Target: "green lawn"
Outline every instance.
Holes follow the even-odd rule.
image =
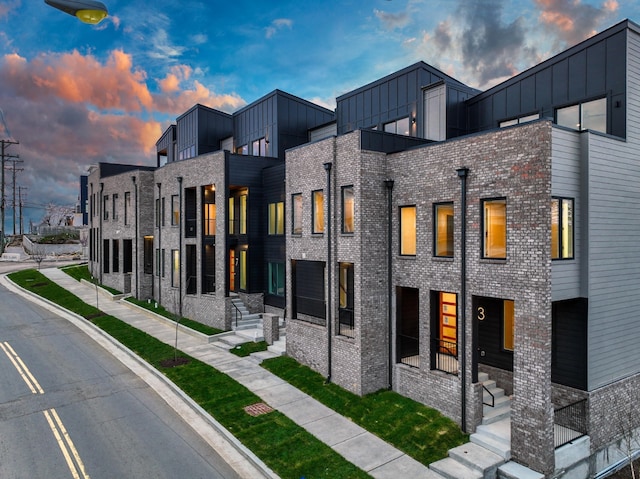
[[[384,390],[361,397],[351,393],[334,384],[327,384],[324,377],[292,359],[284,356],[263,361],[262,366],[294,386],[310,395],[328,407],[351,419],[357,424],[393,445],[418,461],[426,465],[446,457],[449,449],[468,442],[468,436],[462,433],[458,425],[435,410],[391,391]]]
[[[266,351],[268,346],[264,340],[259,342],[249,342],[237,345],[230,350],[230,352],[240,357],[245,357],[255,352]]]

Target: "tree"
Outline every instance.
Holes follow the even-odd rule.
[[[611,410],[615,412],[612,422],[619,434],[620,440],[618,448],[626,457],[629,462],[631,475],[629,477],[633,479],[637,478],[636,472],[633,461],[634,453],[640,450],[640,414],[636,406],[640,403],[640,390],[635,389],[632,394],[636,397],[632,399],[628,398],[623,399],[617,395],[613,397]]]
[[[50,203],[45,208],[45,214],[42,219],[42,224],[49,226],[68,226],[73,220],[75,209],[73,206],[63,205],[57,205]]]
[[[41,264],[46,256],[46,246],[38,243],[33,243],[33,245],[30,253],[31,257],[38,265],[38,270],[40,270]]]

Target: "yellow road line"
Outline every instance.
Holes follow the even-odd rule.
[[[43,412],[56,439],[64,457],[68,467],[74,479],[90,479],[90,477],[86,472],[85,467],[74,444],[55,409],[52,408]]]
[[[15,351],[9,344],[7,341],[3,343],[0,343],[0,347],[5,353],[11,361],[16,369],[19,373],[34,395],[35,394],[45,394],[38,382]]]

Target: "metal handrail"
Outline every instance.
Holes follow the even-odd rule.
[[[554,445],[556,449],[572,441],[588,434],[587,425],[587,399],[584,399],[554,410],[554,422],[555,436]]]
[[[484,397],[484,393],[483,396],[483,405],[486,405],[491,407],[495,407],[495,397],[493,393],[483,384],[482,383],[483,390],[487,392],[491,397],[491,403],[485,402]]]
[[[235,319],[235,326],[237,329],[238,317],[238,312],[240,315],[240,320],[242,320],[243,316],[241,311],[239,309],[236,304],[232,301],[231,303],[235,310],[235,315],[234,313]]]

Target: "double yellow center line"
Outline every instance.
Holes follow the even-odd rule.
[[[90,476],[86,473],[84,465],[73,442],[55,409],[51,408],[43,412],[51,430],[61,450],[71,474],[74,479],[90,479]],[[33,394],[44,394],[44,391],[38,382],[15,351],[8,342],[0,342],[0,347],[10,360],[18,372]]]

